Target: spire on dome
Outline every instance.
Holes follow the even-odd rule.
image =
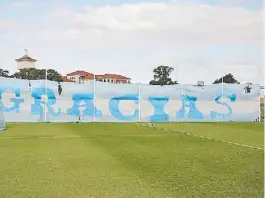
[[[28,56],[28,50],[26,49],[24,49],[24,56],[15,60],[18,62],[24,61],[31,62],[36,62],[37,60],[32,58]]]
[[[25,56],[28,56],[28,51],[29,50],[25,49],[24,48]]]

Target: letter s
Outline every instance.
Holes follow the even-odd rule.
[[[213,111],[210,112],[211,118],[211,119],[215,119],[218,115],[219,116],[227,117],[232,115],[232,108],[225,102],[220,102],[219,100],[222,98],[229,98],[231,102],[235,102],[236,100],[236,94],[228,95],[229,94],[225,94],[221,95],[220,93],[220,95],[216,97],[215,101],[216,103],[224,106],[228,109],[228,113],[220,113]]]

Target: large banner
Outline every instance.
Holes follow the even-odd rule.
[[[83,84],[79,84],[67,82],[57,83],[57,82],[42,80],[24,80],[8,78],[0,78],[0,109],[3,113],[4,117],[7,122],[110,122],[209,122],[232,121],[247,121],[252,122],[259,119],[260,107],[260,86],[256,84],[255,85],[227,84],[217,84],[200,87],[191,85],[179,85],[157,86],[141,84],[112,84],[100,82],[88,81]]]

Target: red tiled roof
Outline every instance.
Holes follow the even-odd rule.
[[[92,73],[91,73],[84,71],[74,71],[76,72],[72,72],[66,75],[69,76],[80,75],[85,76],[85,80],[88,79],[94,79],[94,76],[96,79],[103,78],[113,79],[124,80],[130,80],[130,78],[120,75],[116,74],[111,74],[97,75],[93,76],[95,75]]]
[[[90,75],[86,75],[84,79],[86,80],[90,80],[94,79],[94,75],[92,74]]]
[[[24,55],[24,56],[18,59],[14,59],[18,62],[25,61],[33,62],[36,62],[37,60],[30,57],[26,55]]]
[[[67,75],[67,76],[80,75],[88,76],[88,75],[92,76],[90,75],[94,76],[94,74],[84,71],[74,71],[76,72],[72,72],[68,74]]]
[[[61,77],[64,83],[65,82],[75,82],[71,80],[66,77],[68,76],[63,76]]]
[[[96,78],[102,78],[117,79],[126,80],[130,80],[130,78],[120,75],[116,74],[106,74],[102,75],[96,75]]]
[[[96,79],[99,78],[104,78],[104,75],[95,75]]]

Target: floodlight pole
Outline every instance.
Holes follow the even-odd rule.
[[[44,112],[44,122],[47,122],[47,107],[46,109],[47,104],[45,104],[49,101],[46,100],[48,96],[47,95],[47,83],[48,85],[47,78],[47,67],[45,70],[45,96],[44,100],[45,98]]]
[[[185,85],[181,84],[181,102],[183,100],[184,94],[184,86]],[[184,122],[184,118],[185,114],[183,114],[183,117],[181,121]],[[185,105],[184,107],[184,112],[185,110]]]
[[[94,75],[93,84],[93,94],[94,98],[93,96],[94,104],[93,119],[93,122],[95,122],[96,114],[96,78],[94,73],[93,77]]]
[[[224,86],[223,77],[224,77],[222,74],[222,109],[224,109],[224,104],[223,106],[224,98]],[[224,116],[222,116],[222,124],[224,121]]]
[[[179,69],[177,63],[176,65],[176,80],[178,83],[179,78],[178,80],[178,75]]]
[[[179,76],[178,78],[179,68],[177,63],[176,65],[176,80],[178,84],[179,82]],[[181,84],[181,101],[183,99],[184,95],[184,86],[185,85]],[[184,122],[184,118],[182,118],[181,122]]]
[[[141,120],[141,83],[138,83],[138,121],[140,124]]]
[[[258,122],[262,121],[261,120],[261,94],[259,94],[259,101],[258,105],[259,103],[258,110],[259,114],[258,118]],[[259,80],[258,84],[259,88],[259,93],[261,93],[260,78],[260,76],[259,75],[263,73],[261,73],[261,69],[258,65],[258,82]]]

